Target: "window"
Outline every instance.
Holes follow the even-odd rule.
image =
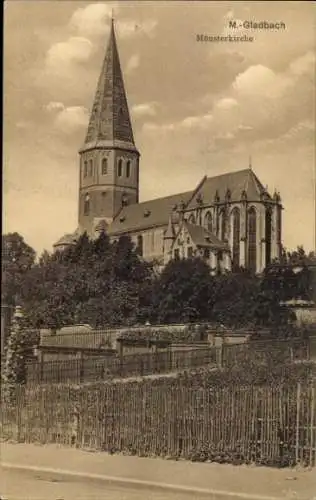
[[[232,213],[232,219],[233,237],[232,260],[232,264],[233,270],[237,270],[239,268],[240,264],[240,210],[237,208],[235,208]]]
[[[195,224],[195,218],[194,214],[191,214],[189,217],[188,222],[192,224]]]
[[[266,211],[265,218],[265,232],[266,252],[266,260],[265,265],[268,266],[271,262],[271,238],[272,218],[271,209],[267,209]]]
[[[88,162],[86,161],[84,161],[84,177],[87,177],[88,171]]]
[[[126,177],[129,178],[131,173],[131,162],[129,159],[126,164]]]
[[[156,232],[152,231],[151,236],[151,248],[153,252],[155,248],[155,233]]]
[[[121,157],[118,161],[117,174],[120,178],[122,175],[122,161]]]
[[[210,251],[207,247],[204,251],[204,257],[205,259],[209,259],[210,257]]]
[[[193,248],[191,245],[189,248],[188,246],[187,252],[188,258],[192,258],[193,256]]]
[[[208,213],[205,215],[204,223],[204,227],[210,232],[214,231],[213,230],[213,227],[212,216],[210,212],[206,212]]]
[[[141,256],[143,256],[143,237],[142,235],[138,235],[137,240],[137,253]]]
[[[256,270],[257,247],[257,232],[256,223],[257,225],[256,211],[253,206],[248,213],[248,269],[255,274]]]
[[[101,168],[102,175],[107,175],[108,171],[108,160],[107,158],[103,158],[102,161],[102,170]]]
[[[91,158],[89,161],[89,175],[92,176],[93,174],[93,161]]]
[[[179,249],[175,249],[174,252],[174,258],[175,260],[179,260],[180,258],[180,254]]]
[[[90,198],[89,194],[87,194],[85,195],[84,204],[84,215],[89,215],[90,209]]]
[[[227,238],[227,216],[225,211],[223,210],[221,214],[221,239],[224,240]]]

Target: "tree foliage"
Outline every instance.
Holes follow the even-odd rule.
[[[280,301],[287,301],[293,299],[299,299],[309,301],[316,300],[316,255],[311,251],[308,255],[301,245],[294,251],[288,251],[283,249],[280,260],[274,262],[269,266],[265,270],[263,282],[263,289],[272,291],[277,295]]]
[[[20,290],[26,274],[32,267],[34,265],[36,253],[24,240],[22,236],[15,232],[16,233],[9,233],[2,236],[2,295],[1,293],[2,302],[7,305],[14,306],[19,302]]]
[[[123,236],[116,242],[110,243],[108,236],[103,232],[97,240],[90,240],[85,233],[79,239],[76,245],[50,255],[45,254],[39,259],[39,263],[32,268],[26,277],[22,291],[24,308],[32,319],[32,326],[37,327],[47,327],[58,328],[64,325],[78,323],[88,323],[95,327],[105,325],[118,325],[128,321],[136,321],[142,302],[142,288],[151,278],[150,266],[140,259],[129,237]]]

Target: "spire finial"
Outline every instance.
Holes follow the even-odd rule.
[[[252,158],[250,154],[249,159],[249,169],[252,170]]]

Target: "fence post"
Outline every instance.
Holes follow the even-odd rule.
[[[84,380],[84,360],[83,353],[84,352],[80,351],[80,355],[78,360],[79,364],[79,371],[80,369],[79,376],[80,382],[81,384]]]
[[[295,448],[296,456],[296,465],[297,465],[299,457],[299,447],[300,443],[299,442],[300,434],[299,430],[300,420],[300,408],[301,388],[301,384],[302,383],[298,382],[297,387],[297,400],[296,419],[296,444]]]
[[[310,387],[311,395],[311,399],[310,401],[311,405],[310,426],[310,449],[309,466],[311,467],[315,465],[316,453],[316,434],[314,424],[315,401],[315,382],[314,380]]]
[[[43,381],[44,367],[44,354],[41,349],[39,356],[40,360],[40,368],[39,375],[40,383],[44,382]]]

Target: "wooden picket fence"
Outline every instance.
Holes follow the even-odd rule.
[[[115,452],[123,452],[143,456],[160,456],[181,457],[193,460],[207,460],[230,463],[253,463],[274,466],[298,464],[315,466],[316,457],[316,416],[315,379],[290,385],[241,386],[235,385],[216,387],[203,386],[195,388],[180,380],[171,381],[154,381],[107,383],[90,386],[75,387],[68,385],[55,385],[17,388],[15,408],[10,408],[6,402],[2,402],[2,414],[1,431],[2,438],[16,440],[21,442],[59,443]]]

